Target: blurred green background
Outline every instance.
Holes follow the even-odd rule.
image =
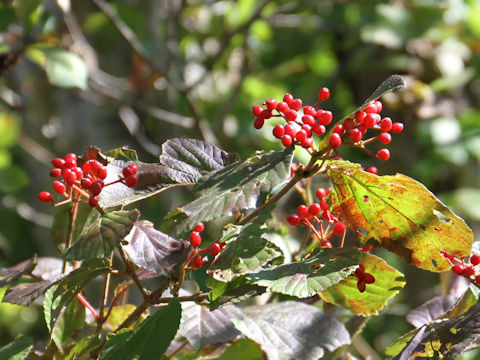
[[[250,107],[272,97],[280,100],[287,91],[313,105],[319,87],[328,86],[333,96],[324,104],[338,120],[359,106],[381,82],[392,74],[403,74],[409,87],[383,97],[383,114],[405,123],[405,131],[393,137],[390,160],[384,163],[355,150],[341,152],[342,156],[367,166],[377,166],[380,174],[404,173],[422,182],[478,232],[480,221],[480,0],[315,1],[303,0],[239,1],[155,0],[76,1],[62,0],[6,0],[0,4],[0,196],[0,267],[11,266],[36,254],[43,257],[56,255],[50,240],[50,227],[54,210],[36,199],[39,191],[52,189],[49,174],[51,158],[71,152],[82,153],[85,146],[94,145],[106,150],[125,145],[137,150],[142,161],[154,162],[167,138],[186,137],[202,139],[245,157],[260,149],[281,149],[271,135],[271,126],[255,132]],[[386,310],[387,314],[371,320],[364,334],[365,345],[381,358],[384,348],[410,328],[404,317],[408,311],[442,292],[438,275],[418,270],[387,254],[387,260],[407,275],[407,286]],[[47,333],[39,307],[24,308],[0,303],[0,347],[21,332],[40,340]],[[142,216],[158,224],[164,215],[191,195],[174,189],[142,203]],[[470,351],[463,358],[476,355]]]

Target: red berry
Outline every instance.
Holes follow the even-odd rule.
[[[340,136],[338,133],[334,133],[330,136],[329,141],[329,143],[330,147],[335,148],[341,145],[342,143],[342,141]]]
[[[317,123],[315,123],[312,127],[312,131],[316,134],[320,136],[324,135],[326,131],[326,130],[325,126]]]
[[[63,171],[59,168],[55,168],[50,171],[50,177],[55,178],[60,177],[62,172]]]
[[[64,179],[66,184],[70,186],[74,184],[76,182],[77,178],[75,172],[69,169],[64,169],[66,170]],[[63,177],[63,174],[62,175]]]
[[[83,177],[83,172],[81,168],[79,167],[74,167],[76,168],[72,168],[72,169],[76,175],[77,179],[82,179]]]
[[[313,139],[310,137],[308,137],[308,138],[304,140],[301,144],[302,147],[306,149],[307,149],[313,146]]]
[[[376,119],[374,115],[376,114],[373,114],[369,113],[364,119],[362,123],[368,128],[369,128],[373,127],[376,123]]]
[[[302,130],[306,131],[308,137],[311,137],[312,135],[312,128],[311,126],[307,124],[303,124],[301,127],[301,131]]]
[[[342,124],[339,124],[335,126],[333,130],[333,133],[336,133],[340,135],[341,136],[343,136],[345,134],[345,130]]]
[[[50,202],[52,200],[52,196],[49,192],[43,191],[44,192],[40,192],[38,195],[39,200],[46,203]]]
[[[455,264],[452,268],[452,270],[455,274],[459,275],[463,275],[465,269],[463,265],[459,264]]]
[[[332,113],[329,111],[323,111],[319,117],[319,121],[321,125],[326,125],[330,124],[333,118]]]
[[[94,175],[98,178],[103,180],[104,179],[107,177],[107,167],[102,165],[95,169],[94,170]]]
[[[73,153],[68,153],[70,154],[65,155],[64,159],[65,159],[66,162],[68,159],[72,159],[76,161],[77,161],[77,155]]]
[[[93,181],[91,178],[84,178],[81,180],[81,184],[82,188],[86,189],[90,189],[91,185],[92,187]]]
[[[392,128],[392,122],[391,118],[387,117],[386,117],[382,119],[380,123],[381,129],[383,132],[387,132],[391,130]]]
[[[371,284],[375,282],[375,278],[372,274],[368,273],[364,273],[361,279],[367,284]]]
[[[475,268],[474,270],[473,266],[469,266],[465,268],[463,275],[467,277],[469,277],[475,274]]]
[[[126,186],[131,187],[137,186],[138,180],[137,176],[134,175],[129,177],[124,180]]]
[[[61,158],[54,158],[52,161],[52,165],[57,168],[62,168],[65,164],[65,160]]]
[[[321,213],[322,208],[321,210],[320,204],[316,203],[312,203],[308,208],[308,213],[312,216],[316,216]]]
[[[383,132],[378,135],[378,139],[384,144],[387,144],[391,142],[391,134],[387,132]]]
[[[291,122],[284,127],[285,135],[289,135],[290,137],[294,138],[298,130],[295,127]]]
[[[290,108],[291,106],[291,104],[294,99],[293,95],[292,95],[288,93],[286,93],[283,98],[283,100]]]
[[[478,284],[480,284],[480,275],[476,275],[475,279],[475,283]]]
[[[348,118],[343,122],[343,126],[346,131],[348,131],[354,128],[355,126],[355,124],[353,120],[354,119]]]
[[[314,107],[309,105],[308,105],[303,108],[304,115],[309,115],[313,117],[316,117],[316,111]]]
[[[327,192],[326,190],[322,188],[318,188],[316,191],[316,195],[318,199],[322,199],[326,197],[327,196]]]
[[[266,119],[268,119],[272,117],[272,112],[270,110],[266,109],[264,110],[260,113],[259,118]]]
[[[332,248],[332,245],[330,241],[326,240],[325,240],[323,241],[322,241],[320,245],[323,247],[330,248]]]
[[[289,135],[285,135],[281,138],[282,144],[286,147],[287,147],[291,145],[292,145],[293,141],[291,136]]]
[[[372,166],[370,167],[366,170],[368,172],[376,175],[378,173],[378,169],[376,167]]]
[[[89,205],[92,207],[96,207],[98,205],[99,199],[98,201],[98,196],[90,196],[89,201]]]
[[[308,136],[306,131],[305,130],[301,130],[296,133],[295,138],[297,141],[301,142],[305,141]]]
[[[87,174],[92,172],[92,165],[91,165],[93,160],[89,160],[84,163],[82,169],[83,167],[83,172]]]
[[[217,243],[215,243],[211,245],[210,250],[210,255],[211,253],[212,257],[215,257],[220,252],[221,248],[221,246]]]
[[[276,110],[280,112],[285,114],[290,108],[286,102],[283,101],[279,103],[278,102]]]
[[[403,123],[402,123],[397,122],[393,124],[392,127],[391,131],[394,133],[398,133],[402,132],[404,127]]]
[[[377,107],[375,103],[370,103],[372,104],[367,105],[364,110],[367,114],[372,113],[377,113],[379,112]]]
[[[315,124],[315,120],[313,116],[309,115],[305,115],[303,116],[302,117],[302,122],[305,124],[312,126]]]
[[[389,150],[387,149],[381,149],[377,152],[376,157],[379,159],[384,161],[389,159],[390,155]]]
[[[336,234],[343,234],[346,230],[347,227],[346,226],[344,223],[339,221],[334,225],[333,232]]]
[[[280,124],[277,124],[273,129],[273,134],[276,138],[280,138],[284,135],[285,131],[284,126]]]
[[[66,190],[66,187],[64,183],[60,181],[57,180],[53,182],[53,187],[55,191],[59,194],[64,194]]]
[[[258,105],[254,105],[253,107],[252,105],[252,112],[255,117],[258,117],[261,113],[263,110],[263,108],[262,107]]]
[[[301,220],[298,215],[294,214],[289,214],[286,219],[289,224],[293,226],[298,226]]]
[[[270,111],[272,111],[276,109],[277,107],[277,103],[275,99],[268,99],[265,103],[265,104]]]
[[[197,231],[196,233],[195,231],[190,234],[190,243],[192,247],[196,248],[200,246],[202,242],[201,236]]]
[[[198,225],[194,227],[194,231],[199,233],[202,232],[203,232],[205,227],[203,223],[199,223]]]
[[[311,217],[308,211],[308,207],[305,205],[299,205],[297,208],[297,215],[301,218],[307,218]]]
[[[470,258],[470,260],[471,264],[475,266],[479,264],[480,264],[480,255],[478,254],[473,254]]]
[[[356,129],[352,129],[349,135],[350,139],[355,143],[357,143],[361,141],[363,135],[361,131],[359,129],[355,128]]]
[[[319,204],[322,210],[329,210],[329,206],[324,198],[321,198],[320,200],[320,204]]]
[[[123,168],[122,173],[125,178],[127,178],[135,174],[134,169],[130,168],[130,166],[126,166],[128,167]]]
[[[377,109],[377,113],[380,113],[381,112],[383,108],[383,104],[378,100],[376,100],[372,103],[375,105],[376,105]]]
[[[261,129],[263,127],[264,123],[264,119],[259,117],[257,117],[254,122],[253,125],[255,129]]]
[[[318,96],[321,101],[327,100],[330,96],[330,90],[326,87],[324,87],[319,90]]]
[[[90,190],[91,194],[95,196],[96,195],[100,194],[104,186],[104,185],[103,181],[99,180],[93,182],[90,188]]]
[[[332,219],[332,215],[330,211],[328,210],[324,210],[322,213],[322,218],[326,221],[330,222]]]
[[[355,118],[357,122],[357,123],[361,123],[363,121],[367,114],[365,113],[367,112],[361,111],[357,111],[355,114]]]
[[[77,160],[71,157],[70,158],[66,158],[65,161],[65,167],[72,169],[73,168],[77,166]]]
[[[197,269],[203,266],[203,257],[200,255],[196,255],[192,260],[191,264],[193,268]]]
[[[287,121],[295,121],[297,118],[297,111],[291,109],[287,111],[284,116]]]
[[[357,125],[356,128],[357,129],[361,131],[362,135],[363,135],[367,132],[367,128],[364,123],[361,123]]]
[[[302,107],[302,100],[300,99],[295,99],[291,101],[290,108],[297,111],[301,109]]]
[[[366,283],[364,281],[360,280],[358,280],[357,283],[357,288],[362,294],[366,289]]]

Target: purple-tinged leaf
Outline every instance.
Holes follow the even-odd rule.
[[[417,328],[429,323],[430,323],[437,318],[445,314],[456,304],[457,298],[450,295],[446,295],[433,298],[419,307],[410,311],[407,316],[407,321],[412,325]]]
[[[35,255],[32,259],[26,260],[16,265],[9,268],[0,268],[0,287],[17,282],[25,274],[31,272],[35,268],[37,261]]]
[[[289,358],[300,360],[316,360],[324,356],[325,351],[333,351],[339,347],[350,343],[350,336],[344,325],[333,317],[324,313],[314,306],[289,301],[259,306],[252,306],[240,309],[243,317],[231,320],[239,331],[252,340],[258,343],[268,356],[270,360]]]
[[[95,257],[99,258],[108,257],[113,249],[122,242],[125,237],[131,230],[138,218],[140,214],[138,210],[122,210],[109,212],[97,219],[89,225],[87,225],[77,241],[65,252],[64,256],[65,260],[81,260]]]
[[[50,281],[41,281],[34,283],[20,283],[15,286],[8,289],[3,297],[2,302],[5,302],[25,306],[29,305],[36,299],[48,290],[55,283]]]
[[[43,280],[53,281],[52,282],[57,280],[64,275],[62,271],[63,269],[64,262],[61,258],[47,257],[39,257],[37,260],[37,264],[35,268],[32,272],[32,276],[33,275]],[[67,272],[71,271],[71,266],[67,265]]]
[[[123,246],[123,247],[133,262],[140,267],[160,275],[167,275],[177,269],[180,265],[184,263],[188,256],[190,249],[184,242],[175,239],[161,232],[153,227],[153,224],[147,221],[138,221],[134,226],[128,235],[124,239],[129,243]]]

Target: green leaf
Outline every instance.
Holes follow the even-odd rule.
[[[225,216],[230,216],[237,212],[256,208],[259,199],[264,200],[279,185],[287,181],[290,174],[290,165],[293,155],[291,147],[281,152],[260,153],[242,162],[235,163],[206,176],[195,186],[193,190],[204,190],[198,199],[171,212],[166,218],[171,224],[176,224],[175,235],[185,234],[199,223],[204,222]]]
[[[246,275],[247,281],[258,285],[267,287],[267,291],[285,294],[302,298],[309,297],[334,285],[346,278],[357,268],[362,256],[361,252],[352,248],[336,248],[334,249],[319,249],[306,259],[292,263],[277,266]]]
[[[175,336],[179,327],[181,316],[181,307],[179,301],[174,299],[166,306],[161,308],[142,323],[136,331],[124,331],[112,336],[107,337],[107,342],[100,356],[100,360],[130,360],[134,358],[139,360],[160,359]]]
[[[25,359],[28,354],[33,346],[33,338],[23,336],[19,336],[11,342],[3,347],[0,348],[0,359],[5,360],[21,360]]]
[[[235,278],[233,281],[227,283],[216,280],[212,278],[208,278],[207,285],[212,290],[209,294],[210,308],[213,310],[229,304],[233,304],[238,303],[246,299],[265,293],[266,289],[267,288],[256,285],[247,283],[245,276]]]
[[[100,339],[96,335],[92,335],[87,337],[82,338],[70,351],[64,360],[91,360],[91,356],[88,352],[92,350],[100,345]]]
[[[264,358],[262,352],[254,342],[249,339],[240,339],[235,341],[232,346],[228,347],[222,354],[213,360],[263,360]]]
[[[473,241],[473,233],[463,220],[454,214],[420,183],[402,174],[391,176],[377,176],[361,170],[359,165],[341,161],[331,163],[327,173],[335,187],[331,195],[332,211],[339,218],[352,230],[356,232],[362,243],[366,243],[369,239],[373,238],[384,247],[400,256],[409,263],[420,268],[438,272],[450,269],[452,264],[441,254],[443,250],[458,258],[462,258],[470,254]]]
[[[15,21],[16,17],[16,15],[14,9],[10,6],[0,4],[0,31],[4,31],[9,25]]]
[[[138,210],[135,209],[131,210],[122,210],[109,212],[99,218],[89,225],[85,227],[78,239],[69,249],[67,249],[64,255],[65,260],[80,260],[95,257],[99,258],[108,257],[113,249],[120,243],[131,230],[140,215]]]
[[[67,239],[72,207],[74,203],[70,203],[56,208],[53,222],[51,230],[51,235],[53,242],[57,250],[61,255],[65,250],[65,246]],[[78,205],[74,228],[71,241],[72,244],[76,242],[86,223],[88,218],[91,214],[96,218],[99,213],[96,211],[92,213],[92,208],[87,204],[79,203]]]
[[[240,333],[234,326],[231,319],[240,316],[240,312],[235,306],[226,306],[221,309],[210,311],[207,307],[199,305],[193,302],[182,302],[182,318],[179,331],[197,351],[208,345],[227,342],[238,336]]]
[[[241,309],[243,317],[239,319],[232,319],[233,323],[245,336],[258,343],[267,354],[270,359],[287,358],[292,358],[300,360],[315,360],[322,357],[326,350],[332,351],[339,347],[350,343],[350,337],[343,324],[331,316],[324,313],[313,306],[291,301],[259,306],[252,306]]]
[[[267,229],[262,219],[258,219],[261,223],[254,221],[244,226],[233,226],[229,227],[220,241],[228,243],[225,247],[215,258],[208,271],[209,275],[218,281],[228,282],[236,277],[253,272],[265,267],[283,263],[284,259],[282,250],[263,236]]]
[[[113,331],[136,309],[136,306],[132,304],[128,304],[120,306],[114,306],[106,322],[103,326],[103,328],[108,330]],[[144,320],[146,316],[142,315],[138,320],[131,325],[128,329],[132,330],[138,327],[140,323]]]
[[[366,285],[366,290],[361,294],[357,288],[357,278],[352,275],[323,291],[318,293],[324,301],[345,307],[357,315],[362,315],[366,316],[375,315],[387,304],[388,300],[397,294],[405,284],[405,279],[403,275],[395,269],[391,267],[382,259],[376,256],[363,252],[360,261],[365,267],[365,272],[372,274],[375,278],[375,283]]]
[[[10,166],[4,169],[0,169],[0,192],[8,193],[12,193],[28,185],[29,180],[24,170],[19,167],[15,166]]]
[[[46,320],[49,324],[49,328],[53,330],[59,317],[68,305],[85,286],[92,280],[100,274],[108,272],[109,268],[106,259],[91,259],[82,263],[81,267],[71,272],[58,282],[56,286],[53,288],[51,298],[45,301],[44,306],[44,312]]]
[[[136,162],[138,159],[136,151],[128,148],[129,147],[120,147],[122,148],[118,148],[112,149],[104,153],[105,156],[110,157],[116,160],[120,160]]]
[[[51,84],[61,87],[70,88],[76,87],[84,90],[88,87],[87,83],[88,79],[88,69],[83,59],[71,52],[57,48],[39,48],[43,53],[45,57],[44,67],[48,78]]]
[[[43,8],[42,6],[43,0],[21,0],[17,5],[17,10],[18,16],[23,20],[24,30],[26,34],[37,24],[40,19],[43,12]]]
[[[26,260],[12,267],[8,268],[0,268],[0,287],[17,282],[24,274],[29,273],[34,269],[37,263],[36,255],[32,259]]]

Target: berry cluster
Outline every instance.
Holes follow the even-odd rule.
[[[303,205],[299,205],[295,214],[289,214],[287,217],[287,221],[290,225],[295,226],[302,225],[308,227],[318,239],[321,247],[332,248],[332,243],[328,240],[335,235],[341,235],[342,237],[340,247],[342,247],[346,231],[346,225],[335,217],[331,212],[325,198],[327,197],[331,190],[331,189],[326,190],[322,188],[316,190],[316,195],[319,201],[314,203],[309,206]],[[314,226],[318,224],[318,229]]]
[[[120,182],[129,187],[137,186],[138,180],[136,175],[138,171],[137,166],[133,163],[125,167],[122,171],[122,177],[115,181],[108,183],[103,183],[107,175],[107,167],[99,161],[95,159],[85,161],[81,167],[76,163],[78,159],[76,154],[71,153],[62,158],[56,158],[52,160],[53,169],[50,172],[50,176],[55,179],[53,182],[53,189],[57,193],[65,197],[63,201],[56,202],[50,192],[45,191],[38,193],[39,200],[46,203],[50,202],[55,206],[63,205],[72,201],[80,202],[81,201],[87,202],[92,207],[96,207],[99,201],[98,197],[104,187]]]
[[[480,264],[480,254],[472,254],[469,259],[469,265],[464,258],[458,259],[444,251],[442,251],[441,254],[453,263],[455,263],[452,268],[452,271],[457,275],[465,277],[468,280],[480,287],[480,273],[477,273],[475,266]]]
[[[221,242],[212,244],[208,247],[204,249],[198,249],[202,242],[201,233],[205,228],[202,222],[195,227],[190,235],[190,244],[193,249],[193,251],[187,260],[186,264],[190,263],[191,267],[187,270],[197,269],[203,266],[210,264],[217,255],[226,244],[227,243]],[[200,254],[205,252],[209,252],[213,259],[209,260]]]
[[[310,150],[313,146],[313,134],[320,136],[326,135],[326,126],[332,122],[333,117],[330,111],[318,108],[322,101],[331,97],[328,88],[323,88],[319,91],[317,103],[313,106],[308,105],[304,107],[301,99],[294,98],[291,94],[286,93],[282,101],[277,103],[276,99],[268,99],[264,104],[265,108],[259,105],[253,105],[252,110],[255,117],[254,126],[257,130],[262,128],[266,120],[275,117],[281,117],[286,121],[286,125],[278,124],[273,129],[273,135],[280,140],[285,147],[295,144]],[[370,103],[350,117],[337,124],[333,129],[328,141],[332,153],[336,152],[338,147],[343,144],[361,148],[370,155],[386,161],[390,156],[389,149],[383,148],[374,153],[367,149],[366,145],[375,141],[380,141],[383,145],[391,142],[391,133],[400,133],[403,129],[403,124],[398,122],[393,123],[389,117],[382,118],[380,114],[383,107],[382,103],[377,100]],[[381,134],[363,139],[369,129],[379,130]]]
[[[353,275],[354,276],[358,279],[357,282],[357,289],[361,292],[363,293],[366,289],[366,284],[371,284],[375,282],[375,278],[372,274],[368,273],[365,272],[365,268],[363,264],[359,264],[359,266],[355,271]]]

